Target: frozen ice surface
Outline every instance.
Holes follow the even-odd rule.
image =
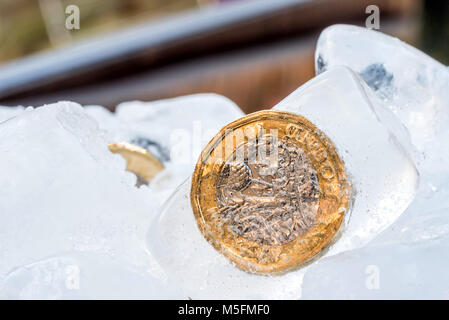
[[[214,135],[223,126],[239,117],[243,116],[243,112],[229,99],[216,94],[195,94],[176,98],[147,102],[137,101],[125,102],[118,105],[114,114],[100,106],[86,106],[86,112],[98,122],[106,137],[111,142],[117,142],[121,140],[137,144],[150,150],[164,162],[170,162],[182,165],[194,165],[203,147]]]
[[[301,296],[301,284],[303,271],[290,272],[282,276],[263,276],[251,274],[240,270],[230,263],[225,257],[220,254],[203,238],[198,229],[195,221],[190,203],[190,195],[191,179],[187,179],[178,189],[165,205],[159,217],[157,217],[148,232],[148,247],[165,272],[168,279],[178,284],[185,294],[194,299],[294,299]]]
[[[435,244],[431,241],[427,241],[411,246],[406,244],[388,245],[372,245],[324,259],[309,269],[304,278],[303,287],[303,299],[449,299],[449,294],[447,268],[447,261],[449,257],[447,233],[443,243]]]
[[[153,277],[147,271],[139,269],[132,265],[103,254],[88,252],[71,252],[41,260],[14,270],[7,275],[0,287],[0,298],[7,299],[178,299],[187,297],[177,290],[175,284],[171,284],[164,280]]]
[[[186,165],[192,168],[204,146],[224,125],[242,116],[243,112],[229,99],[216,94],[197,94],[152,102],[145,102],[135,101],[122,103],[118,105],[115,113],[117,118],[131,127],[134,141],[143,145],[155,142],[165,150],[165,156],[173,163],[180,165]]]
[[[158,268],[144,248],[145,233],[154,214],[156,200],[148,190],[135,188],[135,176],[124,171],[125,161],[120,157],[109,152],[107,144],[94,120],[87,116],[82,107],[74,103],[61,102],[33,109],[27,109],[15,117],[0,123],[0,172],[0,183],[2,187],[0,194],[0,279],[14,268],[69,251],[92,252],[100,252],[114,259],[120,259],[133,266],[150,270]]]
[[[449,169],[447,162],[449,147],[449,69],[412,47],[398,40],[374,31],[356,27],[336,25],[326,29],[319,38],[316,54],[317,73],[341,65],[345,65],[356,71],[373,90],[366,90],[375,106],[380,102],[386,105],[401,121],[410,133],[411,141],[418,152],[411,152],[418,165],[421,181],[416,198],[398,220],[365,247],[320,260],[309,269],[304,279],[303,290],[303,298],[427,298],[436,298],[445,299],[449,298],[448,280],[444,273],[447,268],[447,252],[449,229]]]
[[[89,106],[84,109],[75,103],[63,102],[34,109],[0,107],[0,145],[2,174],[0,180],[4,188],[0,195],[0,296],[8,298],[188,298],[172,284],[167,284],[164,274],[144,245],[145,233],[160,201],[191,173],[199,153],[211,137],[223,126],[244,114],[235,104],[223,97],[211,94],[203,94],[149,103],[133,102],[120,105],[115,114],[100,106]],[[107,148],[107,142],[126,141],[159,147],[154,152],[167,150],[166,168],[148,187],[134,188],[135,176],[124,171],[125,163],[120,156],[111,154]],[[74,268],[79,271],[80,286],[74,290],[66,285],[71,278],[66,273]]]
[[[129,141],[145,147],[154,143],[164,152],[166,169],[156,176],[149,187],[156,192],[159,199],[163,201],[192,173],[197,160],[203,148],[224,125],[244,115],[238,106],[226,97],[215,94],[195,94],[187,96],[150,102],[144,102],[136,101],[123,103],[117,106],[116,113],[117,118],[132,128],[133,138]]]
[[[0,106],[0,123],[11,118],[16,116],[22,112],[25,108],[21,106],[11,107],[4,106]]]
[[[308,299],[421,299],[449,299],[449,292],[447,270],[449,239],[449,221],[448,217],[449,203],[449,193],[447,188],[428,196],[418,196],[415,200],[396,222],[366,246],[362,248],[342,253],[319,261],[308,269],[303,281],[303,298]]]
[[[399,139],[390,129],[402,125],[387,108],[380,104],[373,105],[368,97],[369,88],[364,87],[360,78],[346,67],[335,67],[310,81],[298,89],[273,108],[276,110],[292,112],[304,116],[319,128],[333,141],[350,177],[354,194],[352,208],[341,237],[330,250],[329,254],[362,246],[366,244],[395,221],[414,199],[419,180],[417,171],[411,158]]]
[[[107,143],[122,142],[129,142],[140,146],[148,150],[163,162],[166,168],[152,181],[150,187],[156,194],[156,198],[159,204],[163,203],[170,193],[191,174],[197,159],[202,149],[219,130],[228,123],[244,115],[240,108],[233,102],[227,98],[217,94],[205,93],[149,102],[135,101],[125,102],[118,105],[115,114],[102,106],[94,105],[85,106],[86,113],[97,122]],[[0,122],[15,116],[23,112],[24,107],[0,107]]]
[[[395,221],[407,207],[414,197],[418,183],[418,176],[415,166],[398,139],[389,129],[399,122],[394,115],[380,104],[373,106],[369,101],[366,90],[358,76],[344,66],[325,73],[313,79],[290,95],[274,108],[303,115],[322,130],[335,144],[351,180],[354,192],[354,198],[339,240],[331,247],[326,256],[360,247],[366,244]],[[308,267],[279,276],[269,277],[246,273],[236,268],[206,242],[197,228],[190,202],[190,180],[187,180],[170,199],[152,225],[147,240],[150,249],[169,277],[173,277],[173,281],[178,282],[191,298],[235,298],[292,299],[301,297],[301,288],[302,278]]]
[[[316,72],[320,73],[337,65],[345,65],[358,73],[373,90],[377,96],[381,100],[398,116],[410,133],[411,139],[419,153],[413,156],[418,163],[418,167],[430,187],[440,187],[447,179],[447,170],[444,164],[449,156],[449,70],[445,66],[418,50],[397,39],[378,32],[358,27],[346,25],[334,25],[324,30],[319,38],[315,54],[316,64]]]
[[[102,106],[96,105],[88,105],[83,107],[87,114],[97,122],[104,136],[108,143],[127,142],[131,141],[133,137],[130,126],[125,123],[117,118],[114,113],[110,111]]]
[[[367,92],[374,104],[380,101],[396,114],[408,130],[418,153],[412,153],[418,164],[421,180],[417,196],[405,212],[387,229],[365,247],[322,259],[309,268],[303,283],[303,298],[408,299],[449,299],[448,277],[446,273],[448,257],[449,233],[449,168],[447,164],[449,145],[449,72],[447,68],[414,48],[398,40],[377,32],[356,27],[336,25],[326,29],[319,38],[316,54],[317,73],[341,65],[349,66],[358,73],[372,90]]]
[[[423,210],[424,207],[414,205],[410,207],[393,225],[367,246],[356,250],[346,252],[321,260],[310,268],[305,276],[303,284],[303,298],[308,299],[416,299],[449,299],[449,278],[446,271],[449,258],[449,229],[448,208]]]
[[[344,299],[348,298],[359,299],[449,299],[449,292],[447,270],[449,239],[449,192],[447,187],[430,195],[417,196],[415,200],[396,222],[365,247],[326,258],[318,262],[310,268],[305,276],[303,286],[303,297],[307,299],[320,298]]]
[[[175,98],[148,102],[134,101],[121,103],[117,107],[115,114],[99,106],[87,106],[87,112],[96,119],[102,129],[106,132],[106,136],[109,142],[127,141],[148,149],[163,162],[166,167],[151,183],[150,188],[156,192],[159,200],[164,201],[171,192],[191,174],[202,149],[219,130],[228,123],[240,117],[244,114],[237,105],[227,98],[216,94],[195,94]]]

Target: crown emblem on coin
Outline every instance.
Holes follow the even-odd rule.
[[[341,225],[349,207],[351,190],[343,165],[332,142],[317,128],[303,117],[285,112],[271,111],[261,111],[244,117],[227,125],[207,144],[196,166],[191,187],[191,204],[200,231],[211,244],[240,268],[250,272],[264,274],[280,273],[300,266],[320,253],[334,238]]]

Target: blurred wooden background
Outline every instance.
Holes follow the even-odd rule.
[[[78,4],[81,12],[81,29],[72,31],[61,28],[65,14],[55,18],[47,0],[34,1],[18,0],[3,0],[0,4],[0,59],[5,65],[0,67],[0,105],[39,105],[60,100],[71,100],[84,104],[98,104],[113,109],[119,102],[131,100],[153,100],[200,92],[215,92],[224,95],[235,101],[246,113],[270,107],[314,75],[313,54],[316,41],[320,31],[327,26],[336,23],[364,25],[366,17],[365,8],[371,4],[379,5],[381,14],[381,31],[395,36],[424,49],[446,63],[446,48],[423,36],[423,32],[441,33],[440,38],[448,34],[434,26],[431,13],[443,15],[441,21],[447,21],[447,5],[438,10],[420,0],[343,0],[261,1],[151,0],[89,0],[57,1],[62,9],[69,4]],[[36,52],[40,54],[11,64],[10,60]]]

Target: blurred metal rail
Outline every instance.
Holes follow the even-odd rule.
[[[302,32],[310,38],[310,31],[337,22],[345,21],[365,16],[365,7],[374,2],[380,6],[384,15],[400,13],[403,8],[392,1],[336,0],[255,0],[225,4],[219,7],[191,11],[153,22],[138,25],[113,33],[50,51],[41,53],[0,66],[0,104],[33,104],[40,97],[51,96],[64,98],[56,92],[68,92],[75,89],[79,93],[90,86],[103,85],[130,76],[156,71],[160,68],[175,63],[180,63],[201,57],[261,44],[287,38]],[[103,103],[96,98],[90,103]],[[107,105],[111,108],[114,101],[107,101]]]

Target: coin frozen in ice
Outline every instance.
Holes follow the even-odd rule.
[[[343,165],[332,142],[322,132],[306,119],[298,115],[276,111],[262,111],[244,117],[225,126],[204,149],[195,169],[192,181],[191,198],[192,207],[199,228],[204,237],[220,252],[242,269],[259,274],[276,273],[292,269],[311,259],[330,243],[339,228],[348,209],[351,189]]]
[[[148,184],[151,179],[164,169],[163,164],[154,156],[147,150],[138,146],[128,143],[123,142],[119,143],[111,143],[107,146],[111,152],[119,154],[125,159],[127,163],[126,170],[131,172],[135,174],[137,178],[137,185]]]

